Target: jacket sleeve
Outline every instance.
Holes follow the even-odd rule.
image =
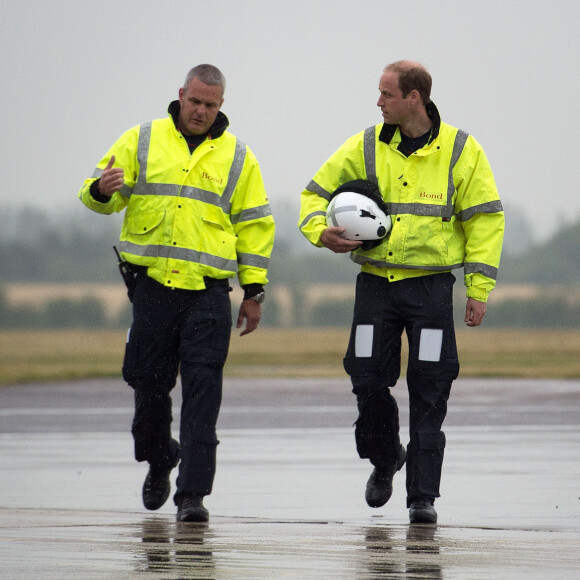
[[[275,232],[275,224],[269,204],[258,162],[251,150],[246,147],[246,155],[242,172],[233,196],[230,217],[237,238],[236,249],[238,260],[238,277],[241,285],[256,284],[264,285],[268,283],[267,274],[271,253],[273,248]]]
[[[357,179],[366,179],[366,172],[364,160],[364,152],[362,146],[364,131],[347,140],[321,167],[301,194],[301,206],[298,226],[303,235],[315,246],[322,247],[320,239],[327,226],[326,217],[326,212],[331,195],[339,186],[349,181]]]
[[[122,135],[104,156],[98,164],[92,176],[85,180],[78,194],[79,198],[84,205],[93,211],[103,214],[110,214],[124,210],[127,204],[138,175],[137,147],[139,136],[139,126],[135,126]],[[113,194],[109,201],[103,202],[96,200],[90,192],[91,186],[102,174],[112,155],[115,155],[114,167],[121,167],[124,171],[124,184],[120,191]]]
[[[496,184],[487,158],[483,150],[473,137],[469,137],[464,151],[458,163],[458,181],[455,211],[465,236],[465,246],[464,273],[467,296],[486,303],[490,292],[495,287],[501,254],[505,224],[504,215]]]

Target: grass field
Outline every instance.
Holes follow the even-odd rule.
[[[120,375],[126,332],[122,330],[53,330],[47,331],[0,331],[0,384],[65,380],[93,377],[114,377]],[[457,335],[461,366],[461,376],[485,376],[555,378],[580,378],[580,332],[551,330],[511,330],[459,329]],[[236,376],[259,376],[322,377],[345,376],[342,366],[342,360],[350,332],[347,328],[299,329],[284,329],[262,328],[257,332],[242,338],[234,331],[225,375]]]

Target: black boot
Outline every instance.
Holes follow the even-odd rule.
[[[182,494],[178,501],[178,509],[176,519],[179,522],[205,522],[209,521],[209,512],[203,505],[203,497],[186,494]]]
[[[172,469],[166,470],[160,470],[156,469],[151,465],[143,486],[142,495],[145,508],[149,510],[157,510],[163,506],[169,497],[171,487],[169,478]]]
[[[173,460],[174,462],[173,466],[169,468],[160,468],[150,464],[149,470],[143,485],[142,494],[143,503],[146,509],[151,510],[158,510],[165,504],[169,496],[171,488],[170,481],[170,475],[171,471],[178,463],[180,459],[180,448],[179,443],[172,438],[171,443],[172,451],[174,456]]]
[[[437,513],[433,505],[433,500],[426,498],[422,498],[411,502],[409,513],[410,524],[425,523],[430,523],[432,524],[437,523]]]
[[[388,467],[375,467],[367,483],[365,495],[366,502],[370,507],[377,508],[382,506],[387,503],[391,496],[393,490],[392,483],[395,473],[401,469],[405,462],[406,458],[406,451],[401,445],[400,458],[396,463]]]

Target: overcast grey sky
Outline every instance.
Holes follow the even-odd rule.
[[[204,61],[217,65],[225,73],[228,83],[223,110],[230,119],[230,130],[247,143],[258,157],[278,222],[298,222],[295,213],[280,211],[285,202],[298,204],[299,194],[315,171],[347,137],[381,120],[376,103],[382,66],[405,57],[422,62],[434,76],[432,97],[445,121],[472,133],[483,146],[490,160],[504,205],[522,209],[540,238],[550,235],[563,220],[574,221],[580,217],[577,188],[580,182],[576,148],[578,118],[580,1],[576,0],[481,1],[459,0],[416,0],[412,2],[320,0],[199,2],[176,0],[51,0],[1,0],[0,9],[3,76],[0,91],[2,181],[0,208],[32,205],[55,212],[81,206],[76,196],[83,180],[91,175],[98,160],[124,131],[135,124],[165,116],[168,103],[175,98],[189,68]],[[98,219],[87,210],[80,220]]]

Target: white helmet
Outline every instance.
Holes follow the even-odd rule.
[[[346,228],[343,235],[346,239],[365,242],[362,247],[363,251],[369,249],[381,243],[391,229],[391,220],[385,203],[376,184],[365,180],[356,180],[345,183],[332,194],[327,210],[327,225]]]

